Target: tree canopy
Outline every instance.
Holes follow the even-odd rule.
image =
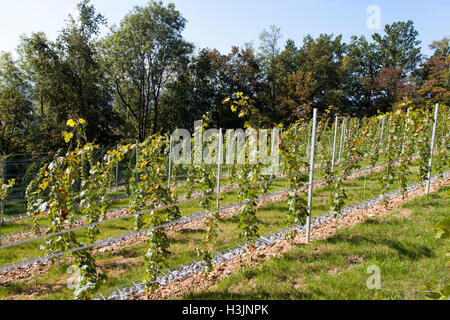
[[[421,53],[418,33],[412,21],[398,22],[385,26],[383,34],[375,33],[371,39],[356,35],[346,44],[342,35],[322,34],[318,37],[306,36],[299,47],[292,39],[283,40],[282,29],[272,25],[260,34],[260,44],[256,50],[250,45],[235,47],[225,54],[211,48],[196,48],[182,37],[187,21],[173,4],[164,5],[161,1],[150,1],[147,5],[136,7],[126,14],[118,26],[112,26],[104,37],[100,33],[100,28],[108,23],[89,0],[83,0],[77,6],[80,14],[76,18],[69,16],[55,41],[50,41],[44,33],[38,32],[23,36],[15,58],[9,53],[0,54],[0,149],[1,154],[55,151],[64,146],[61,134],[69,117],[87,119],[86,135],[89,140],[109,147],[119,142],[142,141],[150,134],[167,132],[177,128],[192,129],[194,121],[208,113],[212,125],[224,128],[240,128],[244,123],[222,101],[237,92],[243,92],[259,110],[268,125],[292,122],[310,117],[312,107],[324,112],[332,105],[334,113],[364,116],[393,110],[399,107],[405,95],[425,105],[428,101],[449,104],[449,81],[450,75],[449,38],[445,37],[431,45],[434,55],[425,58]]]

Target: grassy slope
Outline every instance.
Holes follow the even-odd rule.
[[[225,279],[216,285],[199,293],[191,293],[185,296],[186,299],[340,299],[414,299],[421,298],[422,294],[416,289],[431,278],[442,279],[449,273],[445,268],[445,243],[433,237],[433,226],[448,214],[450,200],[442,198],[448,187],[429,197],[418,198],[393,211],[387,216],[370,220],[365,223],[346,230],[326,240],[316,241],[312,245],[298,247],[281,257],[268,260],[257,267],[249,267]],[[373,264],[381,268],[381,290],[369,290],[365,284],[369,276],[366,269]]]

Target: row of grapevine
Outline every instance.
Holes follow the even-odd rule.
[[[129,209],[131,214],[135,214],[135,226],[138,231],[152,228],[148,233],[145,259],[144,280],[149,290],[155,291],[158,286],[156,280],[162,273],[170,256],[170,237],[161,225],[179,219],[181,215],[177,200],[182,191],[171,183],[172,174],[186,171],[187,181],[184,197],[189,200],[195,187],[201,192],[200,203],[202,208],[209,213],[206,219],[204,246],[197,249],[205,264],[205,272],[212,271],[212,256],[215,250],[215,243],[220,234],[216,223],[220,219],[221,179],[226,171],[230,185],[236,185],[241,206],[239,217],[240,237],[251,242],[259,237],[256,198],[267,193],[277,174],[285,176],[289,185],[286,225],[304,224],[312,211],[304,196],[298,191],[307,181],[311,145],[315,145],[317,151],[313,155],[330,188],[330,211],[337,216],[342,211],[347,195],[344,184],[350,173],[361,166],[361,160],[368,156],[372,165],[381,157],[387,163],[380,177],[380,184],[384,191],[388,190],[395,179],[400,179],[405,194],[406,177],[415,173],[408,171],[412,156],[419,153],[417,178],[422,182],[426,182],[430,157],[430,134],[434,118],[428,109],[405,105],[406,112],[399,112],[360,119],[340,116],[331,117],[332,109],[323,115],[316,125],[312,121],[302,120],[287,128],[282,128],[279,144],[281,169],[278,173],[262,174],[270,165],[250,161],[254,155],[250,154],[250,148],[246,148],[245,163],[236,165],[223,163],[223,154],[228,142],[219,129],[216,136],[202,142],[202,150],[208,147],[217,164],[199,164],[192,160],[191,165],[175,165],[169,158],[173,145],[178,142],[167,136],[152,136],[142,143],[124,145],[107,152],[102,161],[95,161],[92,156],[99,147],[86,141],[84,134],[85,120],[68,121],[69,132],[63,134],[70,150],[55,157],[53,161],[45,165],[27,188],[28,214],[33,218],[35,229],[44,223],[52,225],[47,232],[49,236],[41,248],[48,254],[66,250],[80,272],[74,294],[77,299],[87,298],[96,291],[106,276],[97,266],[95,257],[89,249],[74,251],[69,250],[94,243],[99,234],[97,222],[101,220],[110,207],[116,166],[132,154],[136,157],[134,174],[129,179]],[[248,98],[240,93],[227,100],[232,110],[247,120],[246,127],[256,130],[263,128],[264,120],[251,105]],[[436,152],[436,168],[448,167],[448,151],[447,147],[449,122],[448,108],[442,107],[437,127]],[[86,217],[88,227],[85,233],[66,232],[80,215]],[[268,142],[268,150],[276,151],[276,140]],[[399,166],[394,166],[394,159],[400,159]]]

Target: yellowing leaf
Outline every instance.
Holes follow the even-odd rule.
[[[141,169],[145,167],[147,165],[147,161],[143,161],[140,165],[140,167]]]
[[[45,191],[48,185],[49,181],[49,179],[45,179],[40,186],[40,188],[44,191]]]
[[[76,124],[74,120],[73,119],[69,119],[67,122],[67,126],[72,127],[72,128],[75,127]]]
[[[224,100],[223,103],[226,103],[230,101],[230,98],[228,98]]]
[[[73,137],[73,133],[70,133],[64,132],[64,139],[66,143],[69,143],[70,141]]]

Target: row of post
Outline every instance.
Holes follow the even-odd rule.
[[[311,215],[313,188],[314,174],[314,164],[316,140],[317,109],[313,109],[313,114],[312,131],[310,136],[311,140],[308,139],[308,148],[310,148],[310,165],[308,199],[308,213],[307,224],[306,241],[309,242],[310,238],[310,231]],[[430,190],[433,159],[436,133],[437,127],[439,104],[436,103],[433,129],[432,134],[431,145],[426,192],[427,196]],[[219,200],[220,196],[221,181],[222,143],[223,139],[222,134],[222,128],[219,131],[219,145],[217,183],[217,211],[220,211],[220,204]],[[336,116],[335,121],[332,154],[332,165],[331,172],[334,173],[335,166],[339,118]],[[346,123],[346,118],[342,120],[340,143],[338,157],[338,162],[341,161],[342,153],[345,147]],[[168,187],[170,190],[172,177],[172,145],[173,141],[171,135],[170,139],[169,150],[168,179]],[[4,209],[4,202],[0,200],[0,228],[4,221],[3,217]],[[136,145],[136,160],[135,177],[138,178],[138,148],[139,144],[137,140]],[[383,138],[385,127],[385,115],[382,118],[382,126],[380,140],[380,144]],[[116,187],[118,186],[119,176],[119,163],[117,163],[115,175],[116,181]],[[405,131],[402,144],[402,153],[404,152],[407,126],[407,120],[405,125]],[[5,165],[2,160],[2,177],[4,177]],[[409,109],[406,116],[408,120],[409,115]],[[117,144],[117,151],[119,151],[119,147]],[[103,155],[103,147],[102,152]]]
[[[313,194],[314,174],[315,156],[316,142],[317,116],[318,110],[314,108],[313,113],[312,128],[310,138],[312,139],[308,139],[308,148],[310,148],[309,188],[308,189],[308,214],[306,226],[306,242],[310,241],[311,228],[312,206]],[[426,189],[426,193],[428,196],[430,189],[432,168],[435,140],[437,126],[439,105],[437,103],[435,110],[434,123],[431,142],[431,152],[429,161],[428,178]],[[219,131],[219,151],[217,163],[218,168],[217,175],[217,212],[220,212],[220,199],[221,177],[222,153],[222,143],[223,139],[222,134],[222,128]],[[332,155],[332,165],[331,172],[334,173],[336,161],[337,142],[339,122],[339,118],[337,115],[335,119]],[[346,137],[346,118],[342,120],[338,158],[338,162],[341,161],[341,157],[345,147]],[[172,169],[172,137],[170,138],[169,153],[168,184],[169,189],[171,185]],[[382,118],[380,141],[381,144],[384,135],[385,127],[385,115]],[[405,131],[402,144],[402,153],[404,152],[407,126],[405,122]],[[409,109],[407,115],[407,120],[409,116]]]
[[[318,109],[313,109],[313,118],[310,139],[308,139],[308,148],[310,148],[310,162],[309,179],[308,202],[308,210],[306,240],[308,243],[310,239],[310,231],[312,204],[314,173],[314,166],[316,139],[317,114]],[[428,195],[430,191],[433,160],[439,109],[439,104],[436,104],[435,108],[433,129],[432,133],[428,173],[426,188],[426,194]],[[219,145],[217,181],[217,211],[220,212],[220,201],[221,175],[222,153],[222,145],[223,141],[222,128],[219,131]],[[332,165],[331,172],[334,173],[336,161],[337,141],[339,122],[339,118],[337,115],[335,119],[332,155]],[[338,156],[338,162],[341,161],[342,153],[345,147],[346,123],[346,118],[342,120],[340,142]],[[171,135],[170,139],[169,150],[168,177],[168,188],[170,189],[172,182],[172,147],[173,141]],[[4,221],[3,215],[4,211],[4,202],[0,200],[0,235],[1,233],[1,226]],[[135,155],[136,159],[135,177],[138,178],[138,150],[139,144],[137,140],[136,145],[136,151]],[[382,142],[384,136],[385,126],[385,116],[382,116],[380,143]],[[404,152],[407,126],[407,120],[409,116],[409,109],[406,116],[405,131],[402,143],[402,153]],[[115,175],[116,181],[116,187],[118,186],[119,176],[119,163],[117,163]],[[2,164],[2,177],[5,177],[5,162],[3,159]],[[119,147],[117,144],[117,151],[119,151]]]

